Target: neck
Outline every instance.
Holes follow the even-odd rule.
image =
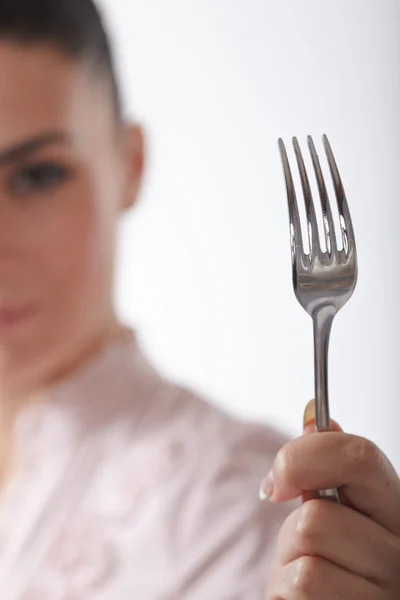
[[[104,327],[95,334],[89,335],[78,343],[71,343],[72,348],[75,348],[75,352],[71,350],[62,354],[57,362],[53,362],[52,367],[42,371],[40,379],[36,377],[36,382],[18,393],[12,393],[8,390],[0,390],[0,496],[4,488],[4,486],[13,470],[13,433],[16,419],[21,410],[33,404],[47,395],[40,393],[71,376],[80,369],[95,356],[100,353],[103,348],[127,335],[128,331],[114,318]]]
[[[107,325],[97,332],[87,337],[80,345],[78,351],[68,353],[68,359],[59,362],[52,370],[48,372],[47,376],[40,386],[37,386],[36,390],[31,390],[31,394],[53,386],[71,376],[102,351],[105,347],[122,338],[127,334],[127,329],[114,318]]]

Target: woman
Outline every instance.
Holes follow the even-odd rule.
[[[0,588],[3,600],[162,599],[273,600],[394,600],[400,597],[400,482],[388,460],[371,442],[342,432],[314,434],[312,404],[306,414],[306,436],[288,443],[270,428],[238,422],[188,391],[159,376],[142,354],[134,335],[117,321],[112,300],[116,228],[120,215],[137,201],[143,164],[143,141],[139,126],[125,124],[109,44],[99,15],[91,0],[2,0],[0,7],[0,363],[1,437]],[[341,486],[343,505],[313,499],[312,490]],[[259,481],[272,469],[262,485],[262,495],[272,501],[263,505],[257,497]],[[302,506],[289,503],[303,494]]]

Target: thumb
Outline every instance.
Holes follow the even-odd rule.
[[[309,401],[305,408],[304,412],[303,421],[303,429],[304,435],[315,433],[317,431],[316,426],[316,412],[315,399]],[[319,496],[316,493],[310,492],[303,492],[302,497],[302,502],[304,503]],[[343,431],[337,422],[331,420],[330,426],[332,431],[339,432]]]
[[[312,433],[316,431],[316,412],[315,399],[309,401],[305,408],[304,412],[303,421],[303,430],[305,435]],[[331,431],[341,432],[343,431],[339,424],[331,419]]]

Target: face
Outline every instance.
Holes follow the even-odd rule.
[[[47,383],[71,368],[115,331],[116,325],[112,302],[112,290],[116,228],[121,212],[135,202],[142,168],[142,147],[140,131],[135,127],[117,126],[110,92],[104,80],[90,72],[85,65],[77,63],[46,47],[24,47],[0,41],[0,394],[20,394]]]

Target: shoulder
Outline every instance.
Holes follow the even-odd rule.
[[[142,442],[147,448],[151,445],[157,454],[169,454],[196,474],[198,487],[217,474],[220,483],[224,480],[248,482],[248,493],[258,495],[258,490],[261,480],[268,472],[278,451],[289,439],[280,431],[266,423],[252,422],[234,415],[220,408],[217,403],[194,391],[164,378],[154,371],[150,377],[146,377],[146,385],[141,385],[139,390],[137,380],[130,391],[132,419],[136,425],[131,430],[135,445]],[[121,413],[122,422],[127,423],[131,420],[126,413]],[[138,402],[141,407],[139,424],[137,420],[138,413]]]
[[[201,598],[212,595],[216,581],[225,586],[228,597],[242,597],[261,598],[265,592],[269,566],[272,560],[279,531],[285,519],[293,509],[292,505],[274,505],[259,501],[259,488],[261,481],[271,468],[277,452],[288,440],[284,435],[267,425],[247,422],[228,414],[200,396],[188,390],[176,387],[172,403],[174,418],[171,424],[172,439],[181,449],[181,456],[174,480],[169,482],[170,502],[164,506],[174,524],[170,545],[175,555],[185,566],[188,559],[193,570],[193,588]],[[176,597],[184,597],[182,588],[177,588]]]
[[[181,501],[190,503],[192,497],[196,497],[198,509],[202,504],[205,510],[214,504],[231,511],[240,505],[248,514],[253,513],[264,519],[267,512],[271,515],[275,514],[278,520],[288,512],[287,508],[275,507],[269,508],[259,500],[259,488],[262,480],[272,467],[277,453],[289,440],[282,432],[264,423],[247,421],[225,411],[211,401],[187,388],[172,384],[168,384],[156,403],[154,413],[144,431],[150,432],[156,446],[163,448],[171,458],[171,473],[176,473],[178,485],[183,485],[185,492],[181,497]]]
[[[267,474],[278,451],[288,440],[283,434],[267,424],[250,422],[228,413],[204,396],[176,383],[160,373],[148,359],[135,339],[130,344],[117,347],[106,357],[101,369],[97,368],[90,380],[95,382],[95,388],[89,390],[94,402],[78,403],[90,413],[90,424],[95,417],[97,425],[109,430],[118,447],[125,444],[141,448],[155,457],[154,461],[163,463],[166,455],[175,456],[180,463],[191,467],[196,473],[200,483],[201,478],[209,478],[213,472],[231,479],[247,479],[252,493],[257,494],[261,478]],[[97,410],[92,410],[95,401]]]
[[[226,589],[226,598],[240,597],[261,598],[266,587],[268,567],[273,554],[279,529],[292,508],[260,502],[258,493],[261,480],[269,472],[279,448],[289,440],[283,434],[266,424],[249,422],[226,412],[207,398],[160,375],[147,361],[136,355],[133,362],[131,356],[118,357],[111,371],[112,377],[103,377],[102,394],[106,408],[100,439],[105,459],[103,485],[90,487],[97,503],[108,504],[116,498],[136,514],[135,522],[145,531],[140,554],[145,556],[146,540],[156,535],[161,542],[157,550],[171,575],[171,597],[212,598],[217,586]],[[155,551],[153,543],[148,550],[152,556]],[[133,494],[138,499],[131,508]]]
[[[185,431],[190,435],[193,449],[201,447],[204,454],[211,453],[214,457],[226,462],[238,461],[238,465],[251,460],[254,469],[255,461],[263,468],[268,467],[280,448],[289,441],[288,437],[278,430],[265,423],[253,422],[234,415],[222,409],[214,402],[187,388],[169,384],[165,389],[166,402],[161,402],[158,406],[158,422],[161,426],[167,423],[169,428],[178,435]]]

